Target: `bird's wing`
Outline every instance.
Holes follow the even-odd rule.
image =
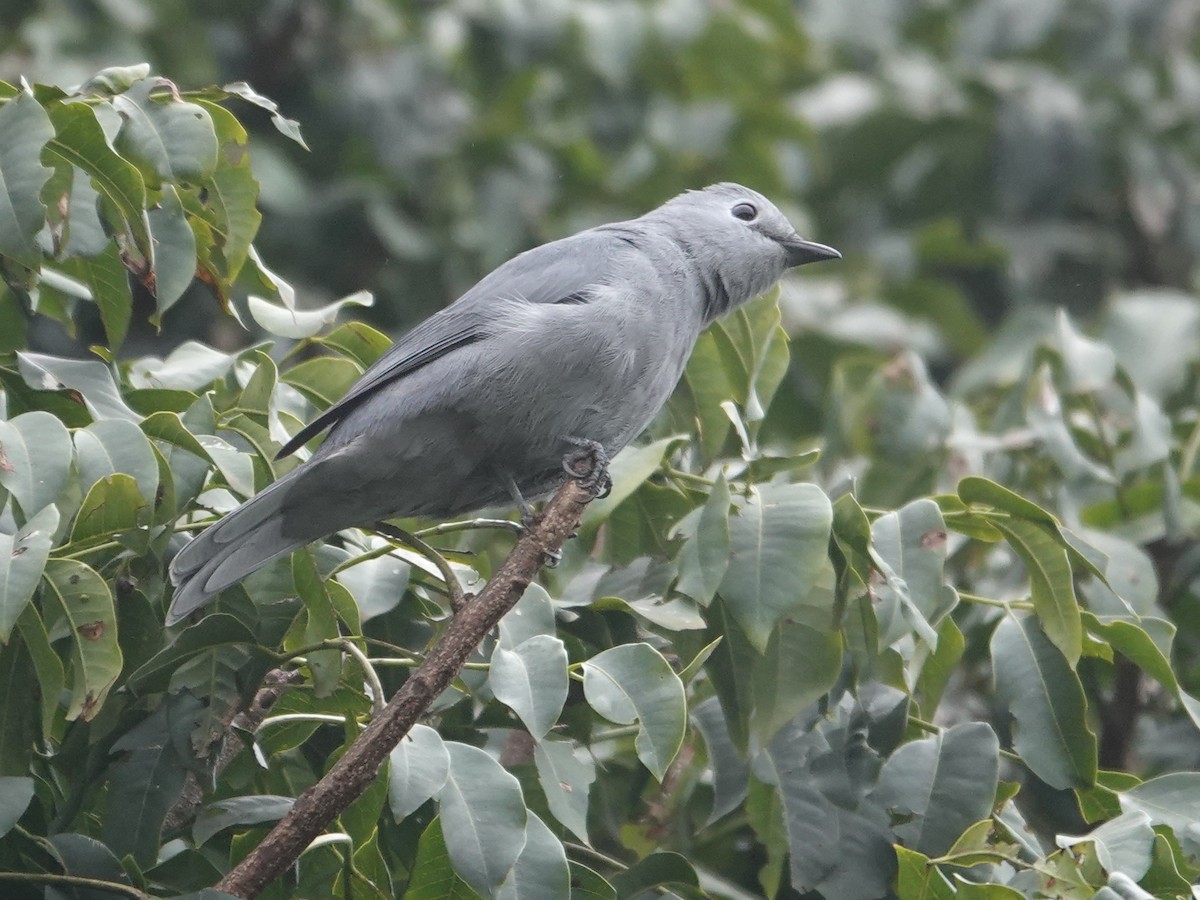
[[[421,323],[397,341],[341,398],[293,436],[278,452],[276,460],[288,456],[319,433],[331,427],[379,389],[454,351],[489,337],[503,321],[503,306],[508,303],[573,304],[588,302],[594,295],[593,288],[608,274],[610,257],[627,239],[610,227],[592,230],[527,251],[492,272],[457,301]]]

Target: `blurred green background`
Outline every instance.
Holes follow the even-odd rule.
[[[581,0],[466,0],[457,3],[299,0],[187,3],[176,0],[7,0],[0,18],[0,77],[73,85],[101,67],[146,61],[185,88],[244,79],[301,122],[309,154],[274,132],[266,115],[248,105],[237,110],[255,129],[252,164],[263,182],[260,251],[311,306],[364,287],[376,293],[377,305],[362,314],[392,332],[450,302],[481,275],[524,248],[599,222],[636,215],[681,190],[724,179],[744,182],[775,198],[805,234],[843,249],[845,263],[813,268],[784,285],[782,301],[799,360],[791,385],[799,432],[819,416],[832,357],[847,345],[919,352],[942,380],[1004,323],[1018,334],[1040,331],[1049,307],[1063,305],[1085,322],[1121,292],[1158,290],[1165,310],[1192,302],[1200,232],[1200,65],[1197,60],[1200,8],[1193,0]],[[193,299],[172,309],[162,339],[145,330],[126,352],[163,352],[163,342],[195,336],[229,349],[249,341],[196,284]],[[66,338],[45,322],[34,341],[51,352],[67,352]]]

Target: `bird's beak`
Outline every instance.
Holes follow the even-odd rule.
[[[832,259],[839,259],[843,256],[839,251],[831,247],[816,242],[804,240],[797,235],[781,242],[787,253],[789,268],[809,263]]]

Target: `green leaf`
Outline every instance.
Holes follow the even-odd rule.
[[[1062,652],[1069,665],[1074,668],[1082,651],[1082,627],[1079,607],[1075,594],[1071,567],[1067,553],[1045,525],[1022,519],[997,519],[991,523],[1004,534],[1010,545],[1025,564],[1029,576],[1032,601],[1044,633]]]
[[[570,892],[570,873],[566,856],[562,843],[538,816],[530,812],[527,818],[524,846],[507,878],[495,895],[499,900],[523,900],[527,898],[548,898],[567,897]]]
[[[719,592],[729,611],[755,647],[763,653],[776,623],[802,606],[828,562],[827,552],[832,521],[832,508],[826,495],[813,484],[765,485],[757,489],[735,517],[730,519],[730,559]]]
[[[36,606],[31,604],[26,606],[17,623],[17,629],[31,661],[37,682],[42,714],[42,736],[48,740],[61,703],[65,682],[65,673],[61,659],[51,644],[44,624]]]
[[[587,701],[602,716],[617,724],[641,724],[635,743],[638,756],[660,782],[682,743],[686,726],[686,703],[683,685],[662,655],[647,643],[619,645],[602,652],[584,663],[584,690]]]
[[[282,373],[282,380],[296,388],[318,407],[324,409],[340,399],[349,388],[363,374],[361,369],[354,361],[339,357],[325,356],[307,360],[289,369]]]
[[[1032,616],[1007,616],[1001,622],[991,639],[991,657],[997,693],[1015,718],[1015,748],[1029,768],[1044,781],[1059,790],[1091,785],[1096,778],[1097,749],[1095,736],[1087,725],[1086,699],[1078,677]]]
[[[209,804],[198,815],[192,829],[193,840],[199,846],[221,831],[232,826],[256,825],[281,819],[290,811],[295,801],[292,797],[262,794],[232,797]]]
[[[316,338],[317,342],[325,346],[331,347],[356,361],[365,369],[381,357],[393,345],[390,338],[363,322],[351,321],[343,324],[327,335]]]
[[[156,186],[162,182],[181,183],[205,181],[217,166],[218,148],[212,117],[206,109],[198,104],[180,101],[169,94],[151,94],[160,82],[155,77],[134,83],[126,92],[113,97],[112,104],[123,120],[115,142],[117,151],[137,164],[147,182]]]
[[[42,605],[52,641],[68,635],[71,640],[71,697],[67,714],[68,721],[78,719],[91,720],[99,710],[122,669],[122,657],[117,641],[115,610],[108,586],[98,573],[81,562],[70,560],[49,560],[45,572],[46,593]]]
[[[335,577],[351,594],[358,608],[360,618],[363,622],[386,613],[395,608],[400,603],[409,582],[411,566],[391,553],[377,558],[363,560],[337,573]]]
[[[48,152],[63,162],[76,167],[90,176],[92,185],[120,212],[137,248],[147,260],[154,258],[146,218],[146,192],[142,177],[136,166],[116,153],[108,143],[92,105],[81,102],[59,102],[50,104],[47,111],[56,133],[47,146]]]
[[[115,240],[109,240],[100,254],[89,257],[82,257],[71,261],[75,270],[86,284],[98,309],[108,342],[108,346],[114,353],[120,349],[128,331],[133,302],[127,272],[121,261],[119,251]]]
[[[28,807],[34,796],[34,779],[26,777],[0,776],[0,836],[7,834],[17,823]]]
[[[760,655],[751,644],[740,627],[732,620],[724,603],[718,598],[711,606],[707,616],[709,626],[703,638],[710,641],[720,638],[720,642],[707,661],[704,668],[719,698],[731,739],[741,752],[749,752],[750,724],[754,706],[754,695],[752,675]]]
[[[897,844],[898,870],[896,887],[898,900],[953,900],[957,895],[953,887],[937,866],[933,865],[926,855]]]
[[[46,211],[39,196],[52,171],[40,163],[42,148],[54,135],[54,129],[43,107],[29,93],[21,92],[0,106],[0,255],[28,268],[37,268],[43,256],[35,238],[45,223]]]
[[[704,505],[679,522],[676,532],[687,538],[676,559],[680,575],[674,588],[705,607],[710,603],[724,576],[730,556],[730,529],[729,518],[731,497],[723,474],[718,476]]]
[[[1164,825],[1172,829],[1189,857],[1194,859],[1200,848],[1200,841],[1195,836],[1200,828],[1200,772],[1175,772],[1155,777],[1119,793],[1120,807],[1127,813],[1141,812],[1147,815],[1153,825]]]
[[[405,900],[480,900],[480,895],[456,872],[449,853],[440,817],[433,820],[421,835],[417,849],[417,853],[408,887],[404,894]],[[490,890],[485,893],[491,897]]]
[[[81,488],[86,490],[104,477],[121,473],[132,477],[141,496],[146,503],[154,503],[159,485],[158,465],[152,448],[142,428],[132,422],[122,419],[107,419],[98,421],[74,433],[74,441]]]
[[[140,511],[147,505],[140,495],[136,483],[132,477],[119,473],[101,479],[94,484],[86,495],[75,519],[71,534],[71,542],[85,542],[98,537],[126,535],[137,530]],[[143,531],[140,536],[141,549],[149,538],[148,532]]]
[[[730,429],[730,422],[720,404],[734,396],[734,388],[723,364],[715,335],[715,325],[701,335],[694,348],[686,368],[683,381],[688,392],[677,391],[672,403],[683,426],[698,430],[703,460],[707,463],[719,455]]]
[[[301,310],[273,304],[262,298],[252,295],[247,299],[251,315],[260,326],[270,333],[284,338],[299,339],[313,337],[325,327],[334,323],[340,311],[347,306],[371,307],[375,300],[369,291],[359,291],[315,310]]]
[[[566,741],[541,740],[534,747],[534,759],[539,781],[552,815],[564,826],[586,843],[590,843],[586,824],[589,802],[589,789],[596,779],[596,767],[590,757],[576,752],[572,744]]]
[[[339,637],[337,619],[329,593],[316,567],[312,553],[306,550],[292,554],[292,569],[296,590],[303,604],[301,618],[304,622],[301,642],[306,646]],[[313,681],[316,696],[320,698],[330,696],[337,686],[341,672],[341,652],[337,649],[309,651],[306,656]],[[285,647],[290,650],[297,649],[289,643]]]
[[[690,708],[690,715],[700,731],[707,749],[708,763],[713,773],[713,798],[712,809],[705,824],[710,825],[734,810],[746,799],[748,788],[749,766],[732,742],[718,699],[711,697]]]
[[[47,412],[37,410],[22,414],[8,421],[0,420],[0,484],[15,498],[26,518],[31,517],[54,502],[68,485],[73,454],[70,435],[59,419]]]
[[[270,113],[272,122],[278,131],[305,149],[309,149],[300,132],[299,123],[295,120],[286,118],[280,113],[278,105],[275,101],[253,90],[246,82],[238,81],[224,85],[223,90],[263,109]]]
[[[447,742],[446,747],[450,756],[450,771],[446,784],[439,793],[447,850],[457,873],[482,894],[492,895],[504,881],[524,847],[527,812],[518,781],[485,752],[477,748],[455,742]]]
[[[156,313],[150,319],[156,325],[161,323],[163,314],[179,299],[191,284],[195,274],[197,248],[195,235],[187,221],[178,193],[172,185],[164,184],[159,204],[147,213],[154,244],[153,270],[154,278],[154,293],[157,303]]]
[[[1066,850],[1085,843],[1093,843],[1098,860],[1105,871],[1110,873],[1119,872],[1138,882],[1151,867],[1155,834],[1151,826],[1151,817],[1141,809],[1126,812],[1102,824],[1086,835],[1076,836],[1056,835],[1056,845]]]
[[[873,797],[901,822],[893,826],[896,836],[907,847],[933,858],[945,854],[967,827],[990,814],[997,786],[999,762],[999,742],[991,728],[982,722],[956,725],[940,734],[904,744],[885,761]]]
[[[879,517],[871,527],[873,559],[884,576],[883,583],[875,585],[876,611],[880,626],[880,642],[889,645],[913,628],[930,645],[936,644],[936,633],[933,628],[939,618],[949,612],[948,595],[943,590],[947,537],[945,522],[937,505],[929,499],[919,499],[898,510]]]
[[[202,705],[199,700],[187,694],[180,694],[165,699],[151,715],[123,734],[113,745],[112,752],[131,751],[113,766],[107,780],[107,808],[101,825],[105,844],[120,856],[131,855],[142,868],[152,865],[158,857],[163,822],[183,789],[187,772],[187,736],[192,718]]]
[[[38,699],[33,691],[5,691],[0,694],[0,773],[13,776],[28,772],[34,756],[33,752],[38,738],[36,726],[38,711]],[[23,641],[11,641],[6,645],[0,645],[0,678],[6,684],[32,683],[36,676],[26,647]]]
[[[1142,618],[1138,624],[1118,619],[1104,621],[1085,611],[1083,618],[1089,632],[1097,635],[1105,640],[1174,695],[1194,725],[1200,730],[1200,700],[1182,689],[1170,662],[1170,650],[1176,630],[1173,624],[1165,620],[1148,617]],[[1156,640],[1148,631],[1152,627],[1160,637]]]
[[[962,657],[965,647],[965,638],[952,617],[946,617],[939,627],[936,649],[929,653],[921,666],[919,678],[913,691],[913,697],[919,703],[922,716],[927,720],[932,720],[948,683]]]
[[[567,698],[569,683],[567,671],[568,657],[563,643],[558,637],[550,635],[534,635],[510,650],[499,645],[493,650],[488,680],[494,696],[516,713],[536,740],[541,740],[556,722]]]
[[[959,498],[966,504],[983,504],[1008,513],[1012,516],[1053,526],[1058,526],[1058,520],[1043,508],[1010,490],[988,479],[975,476],[964,477],[959,483],[957,490]]]
[[[761,743],[765,744],[789,721],[832,689],[842,672],[842,639],[840,633],[830,630],[822,631],[801,623],[791,622],[785,619],[774,628],[762,658],[755,661],[752,674],[754,701],[751,728]]]
[[[449,754],[440,736],[434,729],[415,723],[412,728],[390,753],[388,802],[394,819],[399,822],[414,812],[427,801],[438,794],[446,783],[449,774],[450,760]]]
[[[83,404],[93,419],[122,418],[136,422],[141,418],[125,404],[110,368],[101,362],[86,360],[75,360],[33,353],[18,352],[18,369],[26,383],[35,390],[63,391],[75,392],[79,396],[70,398]]]
[[[261,222],[261,215],[257,208],[259,185],[251,170],[247,134],[240,122],[228,111],[216,104],[201,101],[200,105],[211,117],[219,147],[217,164],[205,186],[205,219],[220,236],[226,278],[232,283],[242,269]]]
[[[8,642],[11,633],[36,590],[47,562],[59,521],[59,510],[51,505],[43,509],[14,534],[0,534],[0,644]]]
[[[129,381],[134,387],[198,391],[208,386],[212,381],[223,376],[236,361],[237,355],[222,352],[195,341],[186,341],[177,347],[163,360],[152,357],[141,357],[130,366]]]

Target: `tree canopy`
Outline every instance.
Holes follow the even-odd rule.
[[[1198,877],[1200,577],[1200,304],[1196,300],[1196,18],[1183,2],[733,3],[276,4],[183,9],[129,0],[77,8],[26,6],[0,45],[0,519],[0,880],[13,896],[209,896],[352,744],[454,624],[452,586],[476,593],[499,569],[515,538],[497,523],[403,522],[417,546],[373,529],[349,529],[262,569],[195,618],[165,629],[166,563],[186,539],[296,464],[273,455],[389,346],[384,331],[422,318],[514,252],[573,229],[638,212],[682,188],[739,179],[770,194],[808,235],[842,248],[846,262],[803,274],[716,324],[702,336],[674,398],[640,443],[615,458],[613,494],[590,504],[559,565],[539,576],[364,790],[262,896],[474,897],[1188,897]]]

